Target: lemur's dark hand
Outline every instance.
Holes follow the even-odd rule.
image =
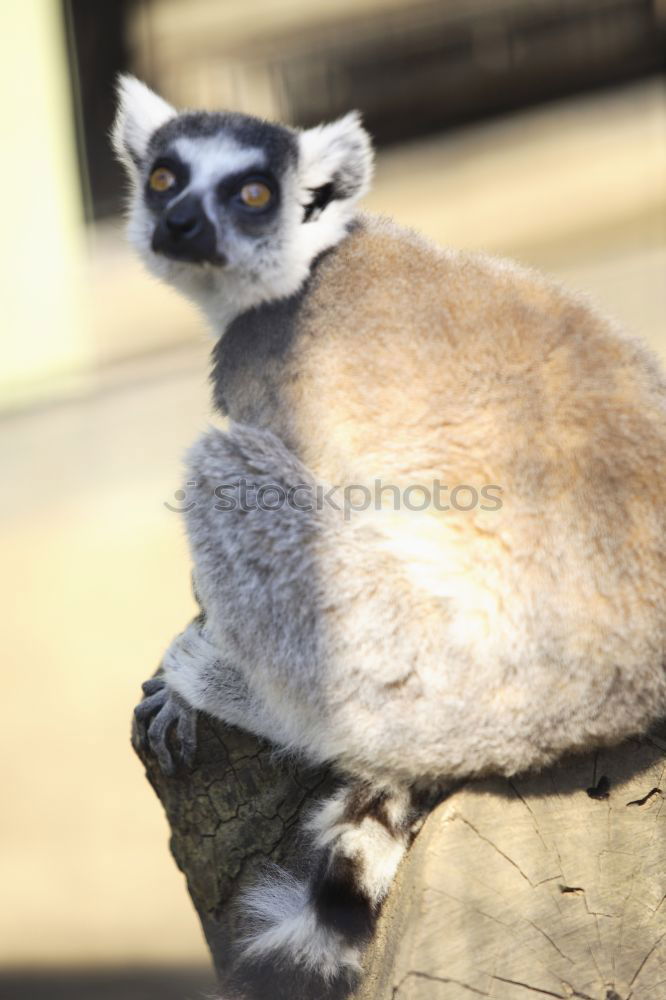
[[[179,767],[191,768],[196,749],[196,711],[169,688],[163,676],[158,676],[150,679],[141,686],[145,697],[135,708],[132,738],[136,747],[148,747],[154,754],[164,774],[173,775]],[[176,731],[170,735],[174,726]]]

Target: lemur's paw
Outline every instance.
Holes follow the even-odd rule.
[[[139,748],[149,748],[155,756],[163,773],[173,775],[181,767],[188,768],[192,765],[196,749],[196,711],[170,689],[163,676],[156,676],[145,682],[142,686],[144,697],[134,710],[133,743]]]

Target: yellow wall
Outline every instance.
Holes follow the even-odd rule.
[[[83,311],[81,272],[83,244],[83,233],[63,28],[58,0],[22,0],[0,4],[0,119],[5,139],[0,171],[2,198],[2,239],[0,243],[0,272],[2,276],[2,308],[0,386],[0,405],[37,397],[45,380],[67,379],[85,367],[89,354]]]

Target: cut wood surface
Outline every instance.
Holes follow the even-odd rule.
[[[665,805],[666,729],[661,728],[646,738],[586,756],[571,757],[541,774],[470,782],[432,812],[403,864],[382,914],[377,935],[367,953],[363,980],[354,1000],[464,1000],[475,997],[511,1000],[546,997],[594,1000],[663,1000],[666,996],[666,810]],[[223,998],[242,996],[243,972],[231,972],[238,927],[235,899],[267,859],[297,870],[305,852],[297,827],[309,804],[331,787],[332,776],[278,759],[268,746],[239,731],[202,718],[199,724],[200,743],[194,770],[167,779],[144,749],[139,752],[172,827],[172,853],[185,875],[221,980]],[[253,987],[252,999],[323,1000],[328,995],[313,984],[281,984],[276,976],[269,987]]]

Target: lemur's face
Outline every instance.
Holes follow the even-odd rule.
[[[255,270],[261,267],[265,252],[279,243],[280,231],[287,221],[284,214],[295,194],[298,151],[296,136],[290,129],[235,114],[191,113],[177,116],[159,128],[151,138],[141,165],[141,178],[151,252],[175,261],[226,267],[248,266]]]
[[[313,257],[342,238],[355,204],[369,184],[373,160],[369,140],[355,113],[329,125],[302,132],[238,113],[187,112],[179,114],[140,82],[127,76],[120,81],[120,103],[113,136],[115,148],[132,182],[128,227],[129,237],[152,271],[198,301],[214,320],[226,320],[240,309],[296,291],[306,276]]]

